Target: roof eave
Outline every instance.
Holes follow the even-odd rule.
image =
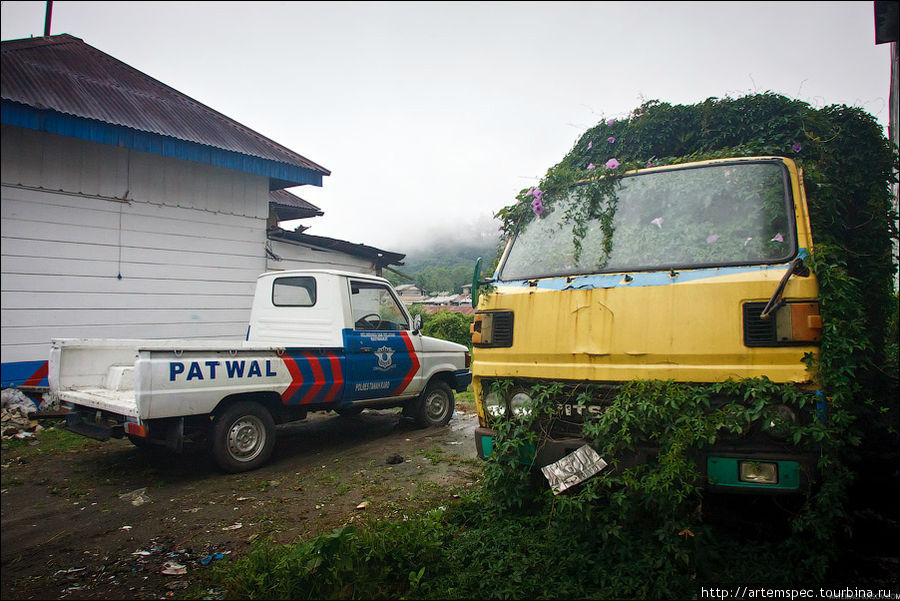
[[[303,185],[322,186],[322,177],[330,173],[212,147],[171,137],[49,110],[39,109],[4,99],[0,113],[0,121],[5,124],[134,150],[236,170],[269,178],[269,189],[274,190]]]

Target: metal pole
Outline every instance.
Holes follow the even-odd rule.
[[[53,1],[47,1],[46,4],[45,22],[44,31],[44,36],[50,36],[51,28],[51,23],[52,7]]]

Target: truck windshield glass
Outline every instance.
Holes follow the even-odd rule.
[[[652,172],[623,177],[613,202],[602,202],[592,216],[580,219],[586,227],[579,252],[574,241],[573,230],[584,212],[586,191],[584,186],[574,186],[568,197],[553,204],[545,214],[532,220],[518,232],[501,270],[500,279],[505,281],[531,278],[604,272],[641,271],[784,262],[794,256],[796,248],[789,180],[781,163],[771,162],[721,164]],[[604,217],[611,226],[603,228]]]

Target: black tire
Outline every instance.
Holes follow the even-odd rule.
[[[275,426],[273,418],[266,408],[256,402],[238,402],[229,406],[216,417],[212,429],[212,453],[219,467],[226,472],[235,473],[253,470],[265,464],[271,456],[275,442]]]
[[[416,424],[420,427],[442,426],[447,424],[454,413],[455,403],[453,392],[447,384],[441,381],[432,381],[416,402],[413,418]]]
[[[342,417],[353,417],[357,416],[361,414],[364,408],[357,406],[352,406],[333,409],[336,413]]]

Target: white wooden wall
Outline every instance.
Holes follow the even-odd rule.
[[[2,326],[2,363],[47,359],[51,337],[147,338],[185,338],[244,337],[257,276],[267,269],[264,248],[269,184],[264,177],[4,125],[2,129]]]

